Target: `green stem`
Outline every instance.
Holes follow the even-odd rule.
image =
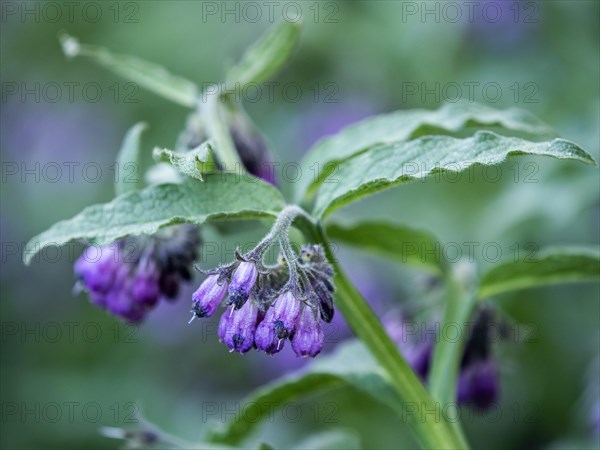
[[[206,125],[208,136],[214,142],[217,155],[219,160],[223,166],[223,170],[234,172],[245,170],[234,144],[227,124],[223,117],[223,112],[222,91],[221,87],[217,87],[217,91],[213,93],[204,92],[201,96],[199,102],[199,108],[202,112]]]
[[[471,267],[464,265],[467,263],[458,263],[446,278],[447,289],[444,313],[440,329],[441,336],[435,346],[432,361],[432,367],[429,379],[431,395],[443,405],[455,402],[456,398],[456,385],[461,357],[467,336],[467,325],[476,304],[476,297],[469,280]],[[458,339],[443,339],[444,333],[450,326],[458,327],[460,333]]]
[[[432,365],[429,378],[429,390],[432,396],[444,406],[456,402],[456,388],[460,362],[467,336],[467,324],[476,304],[475,290],[471,281],[472,275],[472,267],[466,263],[462,262],[453,266],[452,270],[447,272],[446,281],[447,291],[444,312],[441,325],[441,337],[435,344],[432,360]],[[460,331],[458,339],[443,339],[444,331],[451,325],[457,326]],[[454,432],[464,440],[462,428],[458,422],[453,422]]]
[[[362,340],[385,371],[391,384],[407,407],[417,411],[417,415],[410,415],[409,423],[422,447],[436,449],[447,449],[468,448],[468,445],[460,433],[446,421],[441,412],[440,404],[433,400],[417,376],[400,353],[397,346],[384,330],[378,318],[355,287],[348,279],[339,265],[324,233],[321,226],[312,227],[312,237],[323,245],[328,259],[333,266],[336,274],[334,280],[337,290],[336,305],[357,337]]]

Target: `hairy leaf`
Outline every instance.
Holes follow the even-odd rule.
[[[408,265],[419,267],[434,273],[441,273],[446,269],[442,256],[440,243],[430,232],[414,229],[406,226],[382,222],[361,222],[353,225],[344,226],[334,223],[328,225],[326,229],[328,237],[346,244],[374,252]]]
[[[315,144],[301,163],[304,174],[315,174],[315,176],[303,176],[296,185],[296,197],[297,201],[312,194],[322,182],[333,182],[340,177],[335,168],[342,162],[375,146],[413,139],[425,135],[449,135],[461,137],[470,136],[477,129],[490,129],[503,135],[503,130],[509,131],[512,135],[521,134],[526,136],[548,138],[556,136],[551,128],[526,111],[516,108],[499,110],[475,103],[463,101],[454,103],[447,103],[437,110],[416,109],[412,110],[402,110],[369,118],[345,128],[335,135],[324,139]]]
[[[212,148],[209,143],[204,143],[199,146],[187,152],[182,153],[173,151],[167,149],[155,148],[153,152],[154,159],[158,162],[168,162],[184,175],[204,181],[203,174],[211,173],[216,171],[216,166],[212,157]]]
[[[301,22],[292,22],[284,21],[270,29],[256,42],[248,48],[239,63],[230,69],[226,78],[226,85],[228,89],[236,89],[240,87],[235,84],[243,86],[249,83],[260,83],[266,81],[275,75],[287,61],[298,41],[300,36],[301,26]]]
[[[102,246],[127,235],[155,233],[159,228],[172,224],[185,222],[200,224],[211,219],[240,218],[256,218],[275,215],[284,205],[284,201],[278,190],[269,184],[249,176],[219,173],[206,176],[204,184],[190,178],[180,184],[168,184],[154,185],[140,191],[134,191],[118,197],[108,203],[88,207],[71,219],[57,223],[47,230],[30,240],[26,246],[24,256],[25,264],[44,247],[61,245],[76,239],[83,239]]]
[[[143,179],[140,168],[140,145],[141,135],[147,128],[147,123],[139,122],[128,131],[124,139],[117,157],[116,166],[119,172],[115,180],[115,190],[117,196],[140,188],[143,184]],[[129,171],[133,168],[133,172]]]
[[[479,131],[472,137],[462,139],[446,136],[426,136],[410,141],[398,142],[374,148],[340,164],[339,170],[336,174],[337,182],[326,182],[319,187],[313,212],[315,216],[323,217],[344,205],[371,194],[412,180],[424,178],[433,173],[441,171],[460,172],[475,164],[492,165],[501,163],[510,155],[526,154],[576,160],[591,164],[596,164],[590,155],[574,143],[561,139],[544,142],[534,142],[518,138],[502,136],[488,131]]]
[[[60,39],[64,53],[69,57],[86,56],[117,74],[150,90],[157,94],[182,105],[193,108],[197,106],[198,89],[194,83],[184,78],[171,74],[161,66],[132,56],[116,54],[102,47],[80,44],[77,39],[66,34],[61,34]]]
[[[481,279],[478,293],[478,297],[483,298],[521,289],[558,284],[596,280],[600,278],[600,252],[598,248],[553,248],[544,250],[533,261],[525,258],[498,265],[484,274]]]

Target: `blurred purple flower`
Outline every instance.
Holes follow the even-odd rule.
[[[96,305],[129,322],[136,323],[142,321],[149,310],[155,307],[160,298],[174,298],[177,294],[180,282],[190,278],[189,267],[196,257],[196,249],[200,242],[197,227],[190,225],[176,225],[165,231],[168,235],[129,237],[118,240],[107,246],[86,248],[80,258],[75,262],[74,269],[80,284],[89,294],[91,299]],[[164,280],[170,280],[165,285]]]
[[[477,360],[461,370],[459,377],[457,389],[457,400],[459,404],[471,404],[480,410],[485,410],[491,407],[497,399],[499,395],[499,380],[498,371],[495,362],[490,359],[485,360]]]
[[[470,14],[466,10],[463,16],[463,20],[468,21],[468,42],[487,50],[513,52],[529,40],[528,38],[540,22],[540,6],[541,2],[534,4],[530,2],[485,0],[476,4]]]

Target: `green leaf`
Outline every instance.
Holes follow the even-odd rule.
[[[88,207],[71,219],[59,222],[29,241],[25,249],[24,260],[26,264],[30,262],[31,258],[44,247],[61,245],[76,239],[83,239],[100,245],[104,245],[127,235],[152,234],[162,227],[172,224],[185,222],[201,224],[208,220],[232,218],[257,218],[274,215],[284,207],[284,201],[279,191],[271,185],[252,177],[220,173],[206,176],[204,184],[190,178],[180,184],[168,184],[154,185],[140,191],[134,191],[118,197],[108,203]]]
[[[325,391],[344,386],[350,386],[362,391],[395,409],[399,414],[403,413],[402,404],[395,392],[388,383],[381,368],[377,364],[367,349],[358,340],[340,344],[333,354],[325,356],[320,356],[312,362],[308,369],[288,376],[260,388],[243,402],[245,406],[240,409],[246,412],[238,414],[220,429],[214,430],[208,439],[212,441],[225,443],[231,445],[239,445],[260,423],[255,419],[270,417],[270,413],[276,405],[283,406],[307,395]],[[257,409],[249,412],[248,408]]]
[[[140,122],[129,129],[123,141],[117,158],[116,165],[119,171],[115,181],[115,190],[117,196],[140,188],[143,184],[140,168],[140,145],[141,135],[147,128],[147,123]],[[128,171],[132,168],[133,172]]]
[[[260,39],[248,48],[240,61],[227,72],[226,81],[227,89],[236,89],[249,83],[260,83],[266,81],[275,75],[283,66],[289,58],[299,39],[301,30],[301,23],[284,21],[268,30]]]
[[[356,433],[349,430],[336,430],[331,430],[311,435],[292,447],[299,450],[336,450],[340,449],[351,450],[360,450],[361,448],[359,436]]]
[[[158,162],[168,162],[184,175],[203,181],[203,174],[212,173],[216,171],[216,166],[212,157],[212,148],[209,143],[205,142],[199,146],[187,152],[182,153],[173,151],[167,149],[155,148],[153,152],[154,159]]]
[[[402,110],[387,114],[372,117],[347,127],[335,135],[319,141],[311,148],[301,164],[304,173],[317,173],[316,177],[303,176],[296,185],[296,201],[313,194],[318,185],[324,182],[332,182],[340,177],[335,168],[342,162],[375,146],[409,140],[425,135],[450,135],[458,137],[471,136],[476,129],[490,129],[503,135],[502,130],[509,131],[512,135],[521,134],[526,136],[548,138],[555,137],[555,133],[545,124],[528,112],[517,108],[499,110],[475,103],[462,101],[444,104],[439,110],[426,110],[422,109]]]
[[[116,54],[102,47],[80,44],[77,39],[67,34],[62,34],[59,38],[65,55],[69,57],[82,56],[90,57],[93,61],[119,75],[146,88],[163,97],[187,107],[195,108],[197,104],[198,93],[197,86],[192,82],[184,78],[171,74],[161,66],[132,56]]]
[[[442,257],[440,243],[430,232],[418,230],[406,226],[382,222],[361,222],[353,225],[345,226],[334,223],[327,225],[326,232],[328,237],[346,244],[371,251],[405,264],[421,268],[433,273],[439,274],[445,271],[445,265]]]
[[[483,298],[521,289],[565,283],[569,283],[596,280],[600,278],[600,250],[596,248],[572,248],[552,248],[544,250],[533,261],[525,258],[498,265],[487,272],[482,276],[479,287],[478,297]]]
[[[595,164],[594,158],[574,143],[561,139],[556,139],[546,142],[535,142],[513,137],[506,137],[487,131],[478,131],[473,137],[461,139],[447,136],[425,136],[411,141],[397,142],[372,149],[340,164],[339,170],[336,174],[337,182],[326,182],[319,187],[313,212],[314,216],[323,217],[344,205],[371,194],[412,180],[424,178],[433,173],[443,171],[460,172],[475,164],[492,165],[501,163],[510,155],[528,154],[575,160],[590,164]]]

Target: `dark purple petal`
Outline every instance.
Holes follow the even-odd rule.
[[[221,303],[227,292],[228,287],[226,282],[218,283],[219,276],[217,273],[206,278],[196,291],[192,294],[193,306],[193,311],[198,318],[199,318],[212,316]]]
[[[321,352],[324,340],[324,334],[317,313],[307,306],[305,306],[300,314],[297,326],[292,339],[292,348],[298,357],[314,357]]]
[[[459,404],[472,404],[477,408],[483,410],[487,409],[494,404],[498,397],[499,393],[499,383],[497,369],[495,363],[491,360],[480,360],[474,362],[462,370],[459,377],[457,392],[457,399]]]
[[[165,296],[167,300],[174,300],[177,296],[179,292],[179,283],[180,279],[178,274],[174,272],[168,272],[162,274],[160,278],[159,283],[161,293]]]

